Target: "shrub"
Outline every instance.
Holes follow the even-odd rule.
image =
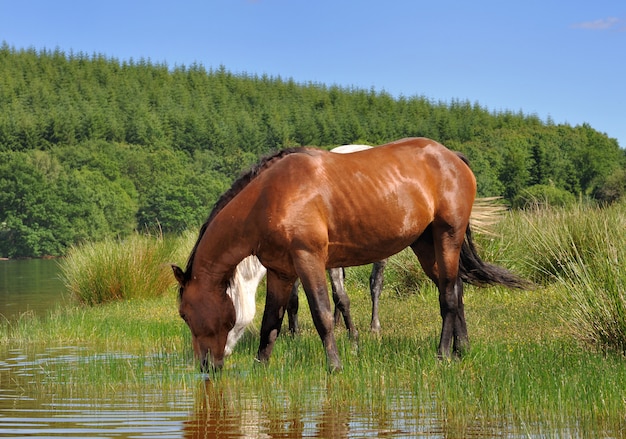
[[[69,292],[79,301],[89,305],[93,305],[112,301],[161,296],[172,289],[175,283],[168,263],[180,260],[178,240],[172,239],[165,239],[160,235],[155,236],[137,233],[123,240],[108,239],[97,243],[89,243],[71,248],[67,256],[61,263],[62,278]]]
[[[599,201],[606,204],[610,204],[626,197],[626,170],[622,169],[617,169],[609,176],[605,180],[594,192],[593,197]]]

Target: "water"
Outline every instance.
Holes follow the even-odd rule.
[[[18,260],[0,261],[0,318],[13,320],[25,313],[33,313],[37,315],[44,315],[56,306],[61,306],[66,303],[68,299],[65,293],[61,279],[59,266],[57,260],[49,260],[36,259],[32,260]]]
[[[17,437],[56,437],[79,438],[87,437],[118,438],[230,438],[309,437],[313,438],[414,437],[441,437],[441,422],[430,418],[419,419],[398,409],[394,416],[390,414],[382,421],[368,412],[360,412],[348,407],[341,412],[324,407],[310,412],[292,409],[270,413],[264,411],[258,395],[236,395],[198,374],[192,386],[165,390],[159,389],[157,376],[150,378],[152,384],[117,388],[97,394],[81,385],[64,382],[73,375],[67,370],[90,366],[95,361],[107,371],[107,363],[136,360],[130,354],[94,352],[84,347],[72,346],[13,346],[0,344],[0,438]],[[25,313],[43,316],[53,309],[70,301],[63,288],[57,260],[25,260],[21,261],[0,261],[0,313],[5,321],[14,321]],[[170,367],[188,373],[188,359],[182,358]],[[311,397],[320,398],[320,389],[312,390]],[[149,358],[146,362],[147,374],[151,374]]]
[[[115,438],[340,438],[391,438],[512,437],[520,437],[499,426],[489,430],[483,425],[475,429],[465,429],[462,435],[455,434],[447,426],[447,420],[439,418],[430,408],[415,410],[415,397],[405,390],[395,389],[393,397],[382,407],[373,407],[369,410],[357,409],[349,403],[339,406],[327,403],[326,389],[307,389],[311,400],[320,401],[319,408],[304,410],[289,404],[287,395],[282,408],[268,410],[259,395],[242,392],[235,383],[230,385],[205,380],[199,373],[193,386],[176,389],[159,389],[155,386],[142,386],[138,389],[131,388],[87,390],[58,382],[59,377],[65,377],[64,368],[81,366],[87,357],[100,362],[114,361],[125,354],[99,354],[83,348],[68,347],[46,348],[37,352],[22,348],[0,348],[0,438],[18,437]],[[182,358],[179,370],[186,369]]]
[[[389,398],[382,407],[363,409],[361,404],[340,406],[325,403],[333,397],[325,393],[327,389],[305,389],[306,400],[321,401],[318,408],[305,410],[290,405],[288,394],[278,405],[281,409],[268,411],[260,395],[242,392],[237,386],[237,379],[229,388],[222,382],[207,381],[204,376],[189,371],[188,358],[173,358],[166,369],[191,378],[192,384],[182,379],[180,386],[174,385],[164,389],[159,386],[160,378],[154,365],[164,358],[145,358],[125,353],[95,352],[81,346],[14,346],[0,343],[0,438],[34,437],[101,438],[209,438],[386,438],[585,437],[575,429],[545,433],[539,425],[523,431],[504,420],[488,421],[476,418],[475,425],[466,426],[460,431],[452,427],[435,402],[423,405],[423,398],[416,398],[409,389],[388,389]],[[0,261],[0,312],[5,320],[11,322],[25,313],[44,315],[50,310],[69,301],[63,289],[57,262],[52,260],[33,260],[29,261]],[[72,371],[95,370],[105,374],[121,362],[136,362],[144,364],[145,377],[139,385],[124,385],[105,389],[85,386],[91,379],[83,377],[72,383]]]
[[[81,348],[46,348],[39,352],[33,352],[23,348],[0,349],[0,438],[32,436],[36,437],[185,438],[218,437],[227,438],[268,438],[272,437],[347,438],[383,437],[390,438],[419,437],[444,437],[442,427],[444,423],[431,416],[415,417],[411,410],[403,411],[401,404],[386,410],[385,414],[358,411],[348,406],[338,409],[322,403],[317,410],[303,410],[285,405],[284,410],[265,411],[258,395],[241,393],[238,389],[205,380],[198,374],[195,386],[172,390],[155,390],[155,386],[144,386],[140,389],[97,390],[97,394],[57,382],[60,376],[66,376],[62,369],[84,365],[85,358],[103,362],[117,360],[121,355],[100,354]],[[323,401],[325,389],[310,389],[311,399]],[[180,370],[186,369],[181,359]],[[410,407],[410,395],[406,401]]]

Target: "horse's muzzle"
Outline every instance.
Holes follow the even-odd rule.
[[[200,369],[201,373],[210,373],[219,372],[223,368],[224,360],[218,361],[210,361],[207,354],[206,358],[205,356],[200,363]]]

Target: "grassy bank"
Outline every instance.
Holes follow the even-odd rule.
[[[336,330],[344,371],[335,375],[327,375],[322,347],[304,303],[301,315],[303,332],[297,337],[281,336],[268,367],[260,366],[253,361],[258,345],[259,312],[255,326],[243,339],[226,363],[225,370],[210,383],[211,392],[199,387],[204,382],[193,361],[188,330],[176,314],[175,292],[163,298],[115,303],[93,308],[76,307],[42,319],[23,320],[2,329],[2,343],[36,357],[45,346],[79,346],[85,350],[71,362],[40,364],[43,379],[20,384],[34,394],[53,392],[58,396],[88,393],[106,399],[136,389],[173,393],[183,389],[194,389],[205,398],[219,398],[209,404],[224,404],[235,413],[260,408],[278,418],[289,413],[315,410],[372,412],[378,417],[393,417],[396,410],[409,410],[413,416],[434,416],[445,421],[450,431],[459,433],[474,429],[497,432],[505,425],[515,430],[558,432],[575,424],[582,432],[615,432],[625,428],[626,366],[621,355],[599,354],[580,346],[562,324],[558,314],[563,291],[558,287],[526,292],[511,292],[497,288],[467,290],[467,315],[473,350],[461,361],[443,363],[434,358],[440,327],[436,294],[433,288],[411,296],[384,295],[381,311],[384,332],[379,338],[368,333],[369,301],[365,290],[353,294],[353,311],[362,334],[357,349],[342,329]]]
[[[591,336],[587,327],[581,325],[590,318],[581,314],[583,306],[618,309],[623,300],[623,255],[609,257],[626,246],[615,225],[624,220],[623,205],[610,210],[577,207],[581,210],[517,213],[502,221],[499,236],[480,239],[486,259],[512,267],[539,284],[533,291],[511,291],[500,288],[466,288],[466,311],[472,349],[461,361],[441,362],[434,358],[441,324],[436,289],[423,278],[409,253],[398,254],[389,264],[381,306],[382,335],[369,335],[370,302],[367,284],[368,267],[349,268],[346,287],[351,293],[353,317],[362,334],[356,348],[342,328],[336,330],[344,371],[333,375],[326,374],[322,345],[314,329],[305,300],[300,301],[302,333],[298,337],[280,336],[268,367],[254,363],[264,296],[259,289],[257,319],[227,362],[223,372],[205,384],[193,361],[189,331],[177,314],[176,292],[172,282],[164,294],[151,298],[131,298],[93,307],[78,305],[58,311],[45,318],[27,318],[0,325],[0,348],[18,348],[35,355],[46,346],[79,346],[89,353],[77,361],[80,366],[51,366],[47,381],[20,384],[35,392],[46,386],[61,394],[85,388],[103,396],[133,388],[155,388],[163,392],[193,389],[200,395],[198,404],[235,411],[260,410],[282,422],[298,413],[322,409],[339,416],[357,411],[368,412],[382,425],[399,410],[406,410],[414,419],[436,418],[448,437],[461,437],[476,428],[484,434],[500,434],[504,429],[519,434],[542,434],[546,437],[621,436],[626,428],[626,364],[619,345],[620,331],[612,332],[610,344]],[[590,304],[590,297],[603,298],[598,305]]]

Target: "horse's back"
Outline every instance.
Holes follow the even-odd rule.
[[[432,140],[425,138],[406,138],[380,146],[345,155],[330,155],[324,158],[325,172],[332,177],[331,185],[336,182],[337,186],[344,185],[348,188],[358,189],[361,184],[372,187],[374,183],[378,189],[377,194],[386,190],[413,193],[421,192],[425,196],[442,199],[451,186],[455,186],[461,195],[470,192],[474,196],[476,188],[475,178],[468,166],[455,152]],[[376,198],[377,193],[364,194],[367,200],[371,196]]]
[[[309,245],[328,249],[329,264],[333,266],[363,264],[384,258],[412,244],[436,218],[451,222],[461,216],[459,228],[469,217],[475,193],[475,180],[467,165],[453,152],[434,141],[422,138],[411,138],[349,154],[339,154],[311,149],[285,157],[259,176],[260,193],[257,202],[259,210],[254,216],[265,219],[261,225],[264,234],[277,246],[292,246],[294,241],[305,242]]]

